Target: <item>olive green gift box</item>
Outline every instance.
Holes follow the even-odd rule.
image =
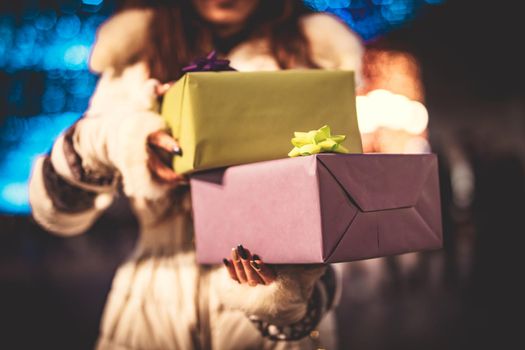
[[[272,72],[197,72],[187,73],[170,88],[164,97],[161,112],[183,152],[182,156],[174,157],[174,170],[181,174],[197,171],[228,166],[284,158],[293,147],[290,141],[296,131],[309,131],[328,124],[334,134],[343,134],[347,136],[342,145],[352,153],[362,153],[362,145],[356,117],[354,73],[350,71],[322,70],[287,70]]]

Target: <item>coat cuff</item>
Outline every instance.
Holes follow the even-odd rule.
[[[58,174],[67,182],[84,190],[97,193],[112,192],[116,188],[117,178],[116,172],[112,171],[103,167],[98,171],[86,170],[83,164],[83,159],[76,149],[74,138],[78,121],[57,139],[51,153],[50,160],[54,170]]]
[[[279,266],[277,271],[278,277],[274,282],[268,285],[260,285],[253,287],[233,281],[224,269],[220,269],[215,275],[216,279],[213,283],[219,291],[222,303],[226,308],[240,310],[248,316],[255,316],[271,324],[282,326],[290,325],[301,320],[307,312],[308,304],[313,292],[314,286],[326,270],[325,266],[311,266],[295,265],[293,266]]]
[[[90,193],[72,185],[56,173],[52,163],[48,157],[38,157],[34,164],[29,185],[29,198],[32,210],[32,215],[35,221],[48,231],[54,233],[65,236],[70,236],[82,233],[89,228],[94,221],[112,202],[112,194],[108,193]]]
[[[61,176],[56,171],[49,157],[46,157],[43,162],[42,168],[44,188],[55,209],[65,213],[77,213],[85,211],[92,208],[94,205],[97,193],[79,188],[70,184]]]
[[[262,335],[264,337],[274,341],[294,341],[299,340],[307,336],[316,328],[326,311],[326,297],[323,293],[323,287],[318,284],[315,286],[308,304],[306,312],[303,318],[295,322],[288,325],[279,325],[271,323],[255,315],[248,316],[249,319]]]
[[[305,315],[299,320],[293,323],[286,325],[278,325],[267,321],[255,315],[247,316],[253,325],[258,329],[262,336],[274,341],[294,341],[299,340],[311,334],[316,328],[327,311],[331,309],[334,303],[334,299],[336,292],[336,281],[334,269],[330,265],[321,279],[317,281],[315,285],[308,303]]]

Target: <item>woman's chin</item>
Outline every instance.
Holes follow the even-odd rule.
[[[215,25],[221,26],[230,25],[235,26],[245,22],[248,18],[255,10],[259,4],[259,0],[193,0],[193,3],[197,11],[203,19]]]
[[[237,26],[245,22],[245,18],[241,16],[236,12],[234,11],[219,10],[213,12],[215,13],[209,15],[206,19],[208,22],[216,26],[222,27]]]

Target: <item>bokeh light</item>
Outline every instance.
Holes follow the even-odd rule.
[[[53,141],[59,133],[73,123],[87,107],[89,99],[95,87],[98,77],[89,72],[87,63],[98,26],[107,18],[112,9],[109,5],[102,11],[103,0],[86,0],[82,3],[89,7],[90,11],[84,11],[75,4],[64,2],[60,8],[29,8],[21,13],[2,13],[0,20],[0,68],[3,77],[1,88],[6,91],[2,104],[2,115],[0,121],[0,146],[3,152],[0,156],[0,212],[4,212],[24,214],[29,212],[27,193],[27,182],[33,161],[37,155],[49,151]]]
[[[55,24],[57,20],[56,12],[53,10],[50,10],[46,11],[42,11],[37,18],[34,23],[36,29],[46,31],[52,29]]]
[[[97,6],[102,4],[104,0],[82,0],[82,2],[83,4]]]
[[[366,41],[373,39],[413,19],[424,7],[424,5],[437,5],[442,4],[445,0],[305,0],[305,4],[318,11],[325,11],[333,13],[342,19]]]
[[[57,23],[56,28],[57,35],[62,38],[67,39],[72,38],[76,36],[80,30],[81,24],[80,19],[75,15],[65,15],[61,16]]]
[[[88,46],[84,45],[75,45],[68,48],[64,54],[64,60],[65,66],[69,69],[74,70],[87,69],[87,65],[90,51]]]
[[[356,106],[360,131],[364,133],[371,133],[382,127],[397,130],[403,130],[411,134],[417,135],[422,133],[426,130],[428,123],[428,113],[426,107],[421,103],[410,99],[403,95],[393,93],[387,90],[380,89],[374,90],[363,96],[357,96]]]

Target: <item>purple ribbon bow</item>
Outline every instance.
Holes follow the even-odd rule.
[[[187,66],[183,67],[182,70],[185,73],[189,72],[210,71],[236,71],[235,69],[229,66],[230,61],[226,59],[218,59],[216,51],[215,50],[211,52],[205,57],[196,59]]]

